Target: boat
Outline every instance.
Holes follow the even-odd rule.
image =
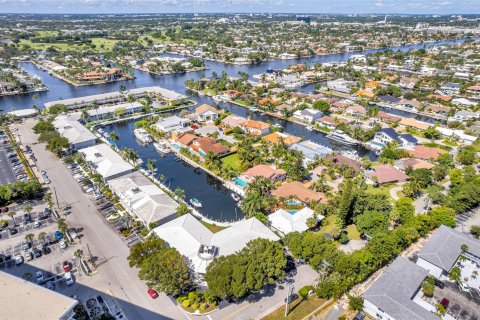
[[[205,94],[203,92],[199,91],[198,90],[198,94],[201,96],[205,96]]]
[[[161,154],[167,154],[171,152],[171,150],[167,144],[165,143],[156,143],[156,142],[152,145],[154,145],[155,150]]]
[[[356,146],[359,145],[359,141],[356,140],[352,138],[344,132],[341,130],[334,130],[334,131],[330,133],[325,137],[331,140],[340,144],[352,146]]]
[[[313,131],[314,129],[314,127],[310,125],[305,128],[309,131]]]
[[[213,96],[212,99],[217,103],[221,103],[223,100],[221,96],[217,95],[215,96]]]
[[[259,109],[255,107],[251,107],[250,110],[252,112],[259,112],[260,110]]]
[[[202,207],[202,203],[197,199],[195,198],[191,198],[189,201],[191,205],[193,205],[195,207],[200,208]]]
[[[146,130],[142,128],[139,128],[134,130],[134,134],[137,140],[143,144],[148,144],[152,142],[153,141],[152,137],[148,134]]]
[[[238,194],[234,193],[231,193],[231,198],[232,196],[233,200],[237,202],[241,200],[241,198]]]
[[[355,150],[343,150],[339,152],[346,157],[355,160],[360,160],[360,158],[357,151]]]

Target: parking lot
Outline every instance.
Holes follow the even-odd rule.
[[[447,308],[447,312],[456,319],[465,320],[480,320],[480,291],[471,287],[469,292],[461,291],[456,283],[448,281],[444,281],[445,286],[443,289],[435,288],[434,297],[438,302],[445,298],[449,300],[449,307]]]
[[[14,172],[6,154],[7,154],[7,150],[2,147],[2,149],[0,149],[0,185],[8,184],[12,183],[16,181]]]

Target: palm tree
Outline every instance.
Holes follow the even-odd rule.
[[[256,193],[260,195],[262,197],[269,197],[270,193],[273,188],[273,184],[271,180],[264,177],[256,177],[254,181],[247,186],[247,194],[250,193]]]
[[[28,240],[26,241],[31,242],[33,240],[34,236],[34,234],[30,233],[25,236],[25,240]]]
[[[177,216],[182,216],[186,214],[191,213],[191,209],[184,203],[181,203],[177,208],[177,213],[176,211]]]
[[[26,205],[23,207],[24,213],[25,211],[28,215],[29,214],[31,213],[33,209],[31,205]]]
[[[222,164],[222,163],[218,156],[214,152],[210,151],[206,154],[205,161],[204,163],[206,168],[215,172],[219,172],[221,170]]]
[[[81,258],[83,255],[83,251],[82,249],[78,249],[74,252],[74,256],[77,258]]]
[[[146,164],[147,170],[151,173],[149,174],[153,175],[155,168],[155,164],[156,160],[152,159],[148,159],[147,162],[147,166]]]
[[[17,213],[13,211],[9,211],[7,215],[11,218],[13,222],[13,226],[15,226],[15,222],[14,217],[16,214]]]
[[[44,241],[46,238],[46,232],[42,232],[44,231],[40,232],[37,236],[38,240],[42,242],[43,244],[44,242]]]
[[[245,198],[242,202],[242,210],[245,214],[247,217],[251,217],[255,216],[258,212],[261,212],[265,210],[267,205],[265,200],[259,193],[255,192],[248,192]]]
[[[119,136],[117,132],[116,131],[112,131],[111,133],[110,131],[110,139],[109,137],[110,141],[112,141],[115,145],[119,140]]]
[[[60,230],[63,234],[67,230],[68,226],[67,226],[65,218],[59,218],[57,222],[57,226],[58,230]]]
[[[181,199],[185,199],[185,191],[182,189],[178,187],[174,190],[174,194],[177,198]]]
[[[88,118],[89,118],[89,116],[88,111],[84,109],[85,110],[82,110],[80,118],[82,119],[84,123],[86,123]]]

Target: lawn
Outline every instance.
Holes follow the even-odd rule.
[[[237,153],[233,153],[235,154],[232,154],[222,158],[221,159],[224,165],[229,166],[236,170],[239,170],[240,166],[240,161]]]
[[[352,224],[347,226],[346,229],[348,235],[348,239],[353,240],[360,240],[360,233],[357,229],[355,225]]]
[[[287,317],[284,317],[285,307],[283,306],[261,319],[264,320],[296,319],[295,320],[304,318],[322,305],[327,301],[320,298],[315,295],[311,295],[308,299],[303,300],[300,298],[290,304],[290,311]]]
[[[216,226],[218,225],[211,224],[202,220],[199,220],[204,226],[208,228],[211,232],[216,233],[225,229],[227,227]]]
[[[391,199],[390,193],[390,189],[396,186],[396,184],[384,184],[377,187],[375,187],[372,185],[368,185],[367,188],[367,192],[371,194],[382,194],[386,196],[390,199]]]
[[[337,216],[335,215],[330,215],[325,218],[323,222],[322,220],[322,225],[320,229],[319,228],[319,233],[323,234],[327,233],[331,233],[331,232],[333,229],[335,221],[337,218]]]
[[[234,102],[244,106],[246,107],[250,107],[253,105],[250,103],[239,99],[235,99]]]

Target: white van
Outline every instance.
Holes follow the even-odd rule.
[[[71,272],[66,272],[64,276],[66,281],[66,285],[68,286],[73,285],[74,282]]]

